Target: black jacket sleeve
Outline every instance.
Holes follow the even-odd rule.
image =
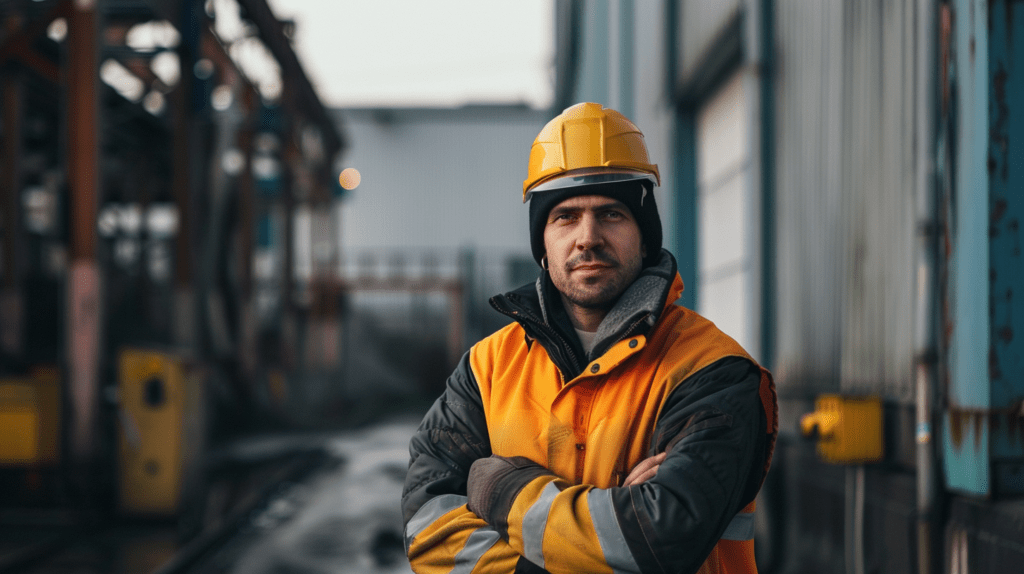
[[[479,458],[489,457],[491,453],[488,433],[478,386],[469,364],[469,353],[466,353],[447,382],[446,389],[428,411],[410,442],[410,461],[402,496],[403,517],[406,524],[426,501],[439,495],[450,494],[466,495],[466,481],[471,464]]]
[[[410,461],[401,503],[405,527],[405,545],[412,569],[416,572],[431,572],[461,570],[490,574],[505,574],[537,571],[503,540],[495,530],[467,507],[467,478],[472,462],[491,455],[490,443],[478,385],[470,365],[468,352],[447,382],[446,390],[429,410],[410,442]]]
[[[637,562],[643,571],[696,572],[721,537],[733,517],[756,496],[763,478],[767,449],[766,416],[759,396],[760,368],[746,359],[726,357],[692,376],[673,391],[663,409],[652,440],[650,455],[669,451],[655,478],[643,484],[618,490],[613,495],[619,523]]]

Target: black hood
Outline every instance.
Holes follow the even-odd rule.
[[[655,264],[644,268],[638,277],[620,296],[599,325],[592,352],[588,355],[584,352],[557,290],[544,270],[534,283],[524,285],[510,292],[492,297],[489,302],[494,309],[518,322],[524,329],[528,337],[542,344],[567,381],[576,377],[591,360],[600,356],[618,341],[631,336],[646,334],[657,323],[677,271],[676,260],[667,250],[662,249]]]

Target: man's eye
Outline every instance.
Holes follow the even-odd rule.
[[[620,219],[624,217],[624,216],[621,212],[615,211],[609,211],[604,213],[604,215],[606,219]]]

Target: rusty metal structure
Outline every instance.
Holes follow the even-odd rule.
[[[0,471],[12,477],[46,475],[46,481],[32,480],[39,500],[51,500],[55,491],[82,494],[77,500],[109,499],[116,436],[131,432],[131,411],[117,397],[118,357],[128,347],[158,348],[203,382],[211,432],[233,432],[259,417],[287,416],[287,390],[293,373],[337,366],[338,291],[331,286],[338,244],[331,211],[336,191],[334,163],[346,143],[309,81],[291,45],[292,23],[277,20],[265,0],[4,0],[0,6],[0,399],[6,400],[4,380],[56,384],[60,395],[50,403],[28,394],[26,416],[57,421],[58,428],[39,431],[8,449]],[[18,426],[25,419],[9,400],[0,411],[0,424]],[[42,435],[55,442],[59,457],[43,464],[37,453]],[[151,385],[147,400],[164,400],[166,391]],[[300,266],[296,253],[308,254]]]

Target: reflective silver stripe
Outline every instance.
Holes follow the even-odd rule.
[[[456,555],[454,560],[455,564],[449,574],[467,574],[471,573],[477,563],[485,552],[491,548],[499,539],[498,533],[490,527],[484,527],[476,530],[469,536],[463,549]]]
[[[721,538],[721,539],[737,541],[752,540],[754,537],[754,513],[738,513],[730,522]]]
[[[617,519],[610,495],[610,490],[593,488],[588,492],[587,501],[594,527],[607,564],[612,569],[614,573],[639,572],[639,569],[625,540]]]
[[[523,556],[539,567],[544,568],[543,541],[548,515],[555,497],[560,491],[553,481],[545,486],[537,500],[525,513],[522,522]]]
[[[440,517],[466,503],[468,497],[460,495],[449,494],[433,498],[423,505],[414,515],[406,526],[405,543],[406,553],[408,551],[413,539],[421,532]]]

